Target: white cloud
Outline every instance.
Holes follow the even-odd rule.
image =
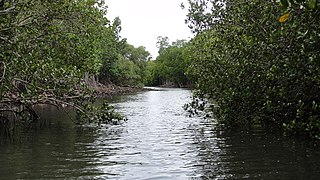
[[[128,38],[127,39],[129,43],[135,46],[145,46],[148,51],[152,54],[154,59],[157,55],[158,50],[156,46],[157,38],[159,36],[168,36],[171,41],[174,41],[178,39],[188,39],[193,36],[184,21],[186,18],[186,10],[182,10],[180,7],[181,2],[185,2],[187,0],[107,0],[105,1],[108,6],[108,13],[107,17],[110,19],[114,19],[115,17],[119,16],[121,20],[122,31],[120,35],[124,38]]]

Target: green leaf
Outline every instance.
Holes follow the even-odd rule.
[[[295,5],[297,3],[293,0],[289,0],[292,5]]]
[[[317,1],[318,0],[308,0],[308,5],[310,9],[315,9]]]
[[[286,0],[282,0],[280,1],[283,7],[287,8],[289,5],[288,1]]]

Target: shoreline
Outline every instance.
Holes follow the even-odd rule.
[[[149,87],[150,86],[143,87],[125,86],[120,86],[113,84],[109,84],[105,85],[100,83],[95,86],[92,88],[96,91],[95,94],[97,98],[109,98],[114,96],[123,95],[141,92],[148,91],[158,91],[160,90],[156,88],[190,88],[190,86],[181,87],[173,86],[167,86],[161,85],[163,86]]]
[[[96,92],[96,97],[101,98],[108,98],[119,95],[123,95],[128,94],[135,93],[143,91],[147,91],[146,90],[145,88],[136,87],[124,86],[119,86],[114,84],[102,85],[104,84],[100,84],[96,87],[94,87],[94,89]]]

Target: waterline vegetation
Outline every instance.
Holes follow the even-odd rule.
[[[282,129],[287,132],[320,138],[320,99],[319,95],[320,85],[319,63],[320,35],[320,15],[319,2],[315,0],[284,0],[252,1],[240,0],[236,2],[228,0],[213,1],[209,0],[188,0],[188,7],[187,23],[196,36],[189,41],[180,40],[170,43],[168,37],[158,36],[159,55],[154,61],[144,47],[135,47],[126,42],[120,35],[121,21],[118,17],[111,21],[107,16],[107,5],[101,0],[69,0],[65,1],[15,0],[0,0],[0,126],[5,127],[18,123],[29,123],[39,118],[33,107],[39,104],[50,104],[63,110],[65,106],[72,107],[78,114],[75,119],[76,124],[82,124],[94,122],[103,123],[114,122],[124,118],[118,114],[107,103],[100,107],[93,107],[98,91],[103,91],[114,84],[129,87],[140,87],[147,85],[186,87],[194,86],[196,93],[194,99],[208,99],[214,103],[209,109],[220,123],[230,127],[249,128],[256,125],[268,128]],[[201,109],[206,109],[205,105],[201,104]]]
[[[118,114],[107,104],[98,108],[94,106],[96,90],[90,80],[104,82],[106,86],[110,83],[118,83],[119,76],[124,76],[143,63],[150,54],[142,47],[136,48],[128,44],[125,39],[120,37],[121,25],[120,19],[116,18],[111,22],[107,17],[107,6],[101,0],[69,0],[65,1],[33,0],[0,0],[0,7],[0,96],[0,126],[12,129],[17,125],[37,121],[39,118],[33,107],[39,104],[46,104],[55,106],[62,110],[67,106],[72,108],[79,114],[75,120],[77,124],[89,123],[93,121],[106,123],[123,118]],[[138,50],[136,54],[140,59],[133,63],[133,54]],[[122,59],[132,58],[125,63]],[[134,79],[142,81],[142,77]],[[132,81],[120,85],[128,85]],[[133,73],[141,73],[134,71]]]
[[[229,1],[189,0],[189,7],[187,20],[192,31],[197,35],[191,40],[189,48],[189,57],[193,60],[188,72],[197,77],[196,87],[202,96],[214,100],[216,107],[214,113],[218,120],[222,123],[232,127],[246,128],[256,124],[269,128],[279,128],[289,132],[307,135],[311,137],[320,138],[320,125],[319,72],[320,24],[319,20],[320,12],[318,1],[308,0],[254,1]]]

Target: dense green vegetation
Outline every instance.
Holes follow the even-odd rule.
[[[319,2],[314,0],[281,0],[281,3],[272,0],[266,1],[253,0],[249,1],[243,0],[235,1],[223,0],[219,1],[199,0],[189,0],[189,12],[187,20],[191,29],[196,33],[196,37],[190,42],[189,50],[189,56],[193,61],[189,71],[197,78],[198,95],[212,99],[215,106],[214,110],[218,120],[227,125],[235,127],[251,127],[255,125],[271,127],[278,127],[290,132],[301,133],[314,137],[320,138],[320,56],[320,15]]]
[[[163,37],[159,36],[157,45],[158,45],[159,50],[158,52],[159,54],[155,61],[149,61],[148,63],[146,81],[147,84],[155,86],[173,86],[180,87],[191,86],[192,82],[192,78],[186,75],[187,68],[190,64],[190,59],[186,56],[187,42],[184,40],[178,40],[170,44],[168,37]]]
[[[251,127],[256,125],[270,127],[279,127],[290,132],[301,133],[320,138],[320,70],[319,56],[320,42],[320,16],[319,2],[315,0],[248,1],[244,0],[234,1],[189,0],[189,12],[187,19],[189,26],[196,36],[189,42],[178,40],[170,44],[168,37],[158,37],[159,56],[153,61],[144,47],[135,47],[127,43],[119,34],[121,30],[121,20],[117,18],[111,21],[107,17],[107,6],[101,0],[69,0],[65,1],[33,0],[0,0],[0,126],[8,126],[15,123],[12,118],[28,123],[38,118],[33,108],[36,104],[49,104],[62,108],[66,106],[73,107],[78,113],[75,123],[104,122],[122,118],[107,104],[97,108],[90,105],[95,101],[94,92],[87,79],[95,79],[105,84],[140,87],[144,85],[160,85],[184,87],[192,85],[196,81],[197,96],[207,98],[213,101],[215,114],[222,123],[235,127]]]
[[[0,0],[0,104],[0,126],[10,127],[14,124],[28,123],[38,118],[33,108],[38,104],[49,104],[62,108],[68,106],[77,110],[78,114],[76,123],[82,123],[91,122],[95,120],[99,122],[107,122],[112,120],[106,117],[121,118],[106,104],[100,108],[91,106],[95,99],[93,90],[86,81],[90,77],[94,77],[102,82],[136,86],[142,84],[144,75],[143,69],[150,54],[142,47],[135,48],[119,36],[121,28],[121,22],[119,17],[112,21],[106,18],[107,8],[103,1],[97,0],[69,0],[65,1],[35,0]]]
[[[122,86],[131,86],[140,87],[144,86],[144,80],[147,76],[146,71],[147,61],[151,58],[149,52],[144,49],[146,48],[141,46],[137,48],[127,43],[120,54],[118,54],[117,60],[114,66],[111,70],[112,80],[112,82]]]

